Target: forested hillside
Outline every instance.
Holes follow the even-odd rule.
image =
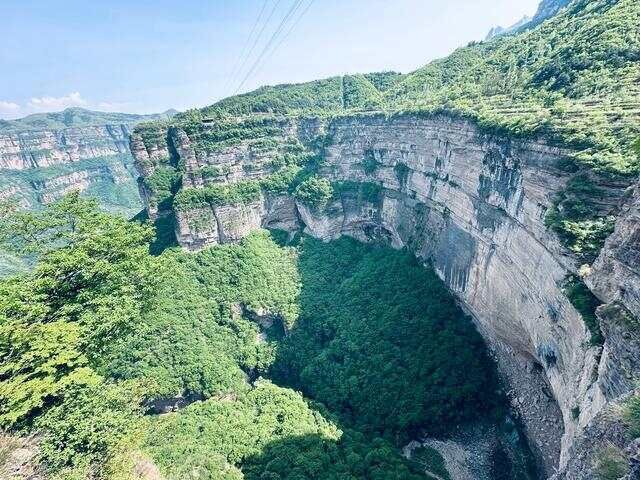
[[[128,145],[130,132],[134,125],[142,121],[167,120],[176,112],[170,111],[156,115],[141,115],[92,111],[81,108],[68,108],[61,112],[36,114],[10,121],[0,120],[0,202],[9,201],[25,209],[37,209],[58,199],[66,193],[76,190],[81,191],[85,196],[97,199],[103,209],[130,217],[139,212],[142,207],[136,182],[137,177]],[[0,250],[0,276],[13,273],[28,266],[29,262],[8,252]]]
[[[417,435],[445,433],[478,417],[498,421],[503,416],[501,391],[479,335],[432,272],[423,268],[412,256],[380,246],[366,246],[347,239],[328,245],[305,237],[294,246],[279,246],[266,231],[249,237],[238,245],[219,246],[193,255],[170,249],[155,257],[148,254],[153,228],[98,211],[95,203],[72,194],[40,213],[15,212],[4,217],[2,232],[5,244],[39,256],[34,271],[0,282],[0,424],[14,435],[3,440],[4,459],[11,458],[11,437],[34,435],[41,469],[51,478],[127,478],[134,469],[156,469],[166,478],[323,478],[424,479],[421,468],[401,457],[398,449]]]
[[[33,114],[26,117],[14,120],[0,120],[0,134],[22,132],[34,130],[60,130],[68,128],[78,128],[82,127],[125,124],[132,124],[144,121],[168,119],[178,111],[170,110],[161,114],[146,115],[95,111],[82,108],[74,107],[58,112]]]

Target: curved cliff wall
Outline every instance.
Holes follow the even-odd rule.
[[[307,144],[315,138],[326,138],[319,174],[338,184],[349,184],[324,209],[314,209],[287,195],[263,194],[259,199],[228,205],[213,205],[175,210],[178,241],[189,250],[237,240],[258,227],[300,230],[326,240],[348,234],[362,240],[383,239],[398,248],[406,247],[432,266],[472,316],[493,352],[515,411],[519,414],[535,453],[549,475],[565,464],[575,439],[607,403],[632,387],[631,378],[640,372],[640,359],[627,355],[623,373],[618,360],[624,353],[616,339],[623,333],[603,328],[606,338],[604,346],[592,345],[590,331],[563,291],[567,276],[576,273],[581,265],[545,226],[544,219],[556,196],[575,174],[565,168],[568,152],[539,141],[516,140],[486,134],[470,122],[445,116],[420,117],[400,116],[389,118],[381,116],[343,117],[331,121],[309,120],[282,122],[281,136],[292,136]],[[197,150],[185,132],[175,128],[169,133],[170,146],[148,148],[134,135],[132,149],[143,176],[153,173],[153,159],[176,157],[184,167],[183,184],[190,188],[202,188],[210,182],[233,183],[246,178],[258,178],[270,173],[269,155],[254,151],[246,141],[208,154]],[[624,269],[609,243],[592,271],[590,282],[596,285],[606,269]],[[602,209],[618,210],[623,187],[609,184],[609,195],[599,201]],[[602,301],[619,300],[622,310],[637,313],[635,305],[607,292],[616,287],[602,286]],[[225,174],[212,180],[201,177],[202,167],[214,167]],[[635,226],[627,227],[622,219],[615,235],[627,238]],[[374,185],[373,193],[357,186]],[[637,282],[634,271],[629,274]]]

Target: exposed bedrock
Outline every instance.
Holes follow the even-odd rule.
[[[362,240],[383,239],[398,248],[406,247],[434,268],[475,321],[491,349],[508,389],[508,394],[537,458],[548,475],[566,464],[573,441],[607,403],[631,388],[631,377],[638,373],[637,349],[625,351],[616,339],[623,333],[604,327],[605,347],[591,346],[589,330],[561,289],[566,278],[580,266],[544,225],[545,215],[556,195],[572,176],[562,167],[569,152],[538,141],[517,140],[487,135],[467,121],[441,116],[428,117],[342,117],[327,123],[306,120],[286,128],[304,142],[319,134],[329,139],[320,173],[332,181],[373,182],[383,187],[377,199],[348,189],[319,212],[286,196],[266,196],[248,205],[199,208],[176,213],[178,241],[189,250],[236,240],[259,227],[273,227],[292,231],[301,228],[311,235],[327,240],[347,234]],[[618,246],[627,241],[637,245],[636,224],[620,220],[616,233],[593,268],[589,282],[604,302],[616,301],[637,316],[637,293],[622,285],[640,285],[636,271],[629,271],[629,260]],[[219,153],[197,156],[183,132],[172,132],[174,147],[187,167],[186,181],[195,188],[200,184],[188,174],[205,165],[225,167],[234,172],[227,181],[238,181],[243,163],[255,161],[247,147],[235,145]],[[148,157],[162,153],[136,149],[134,136],[132,148],[139,164],[148,165]],[[618,202],[619,195],[603,200],[603,208]],[[626,363],[624,375],[617,364],[622,356]],[[259,161],[252,175],[262,174]]]
[[[137,192],[136,176],[132,164],[133,160],[129,148],[130,126],[126,124],[96,126],[73,127],[56,130],[44,128],[39,130],[0,133],[0,200],[12,200],[25,208],[36,208],[56,200],[68,192],[79,191],[96,197],[102,206],[112,211],[131,216],[140,210],[140,202]]]
[[[110,125],[69,128],[62,130],[42,130],[14,133],[0,134],[0,169],[22,170],[70,163],[82,160],[130,153],[128,144],[130,132],[128,125]]]

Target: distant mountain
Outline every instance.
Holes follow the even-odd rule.
[[[486,41],[490,40],[494,38],[514,33],[526,28],[531,28],[556,15],[561,9],[570,4],[572,0],[542,0],[534,17],[530,17],[526,15],[512,26],[508,27],[497,26],[491,29],[485,38]]]
[[[23,118],[9,121],[5,120],[0,120],[0,133],[10,133],[33,130],[60,130],[72,127],[79,127],[113,125],[128,124],[135,124],[143,121],[167,119],[178,113],[176,110],[171,109],[159,114],[144,115],[121,113],[94,111],[76,107],[72,108],[68,108],[60,112],[33,114]]]
[[[486,40],[490,40],[497,37],[511,33],[517,30],[532,21],[532,17],[525,15],[524,17],[513,25],[509,27],[496,26],[490,30],[485,39]]]
[[[61,112],[36,114],[12,121],[0,121],[0,201],[11,200],[26,208],[35,209],[54,201],[70,191],[77,190],[88,196],[96,198],[105,209],[131,216],[138,212],[141,207],[133,163],[129,148],[129,134],[131,129],[141,122],[167,120],[176,114],[176,110],[169,110],[161,114],[143,115],[92,111],[80,108],[69,108]],[[0,251],[0,273],[9,271],[11,266],[6,264]]]

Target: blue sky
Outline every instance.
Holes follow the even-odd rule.
[[[0,53],[0,118],[16,118],[32,112],[58,110],[75,105],[93,109],[145,113],[207,105],[234,92],[273,32],[295,2],[301,1],[298,16],[310,5],[306,13],[280,45],[247,79],[240,91],[247,91],[264,84],[291,83],[347,73],[389,70],[408,72],[473,40],[481,39],[492,26],[512,24],[526,14],[533,15],[539,0],[108,0],[1,0],[0,19],[3,31]],[[265,1],[264,20],[275,6],[274,13],[240,75],[231,81],[231,75]],[[282,30],[287,33],[293,21]]]

